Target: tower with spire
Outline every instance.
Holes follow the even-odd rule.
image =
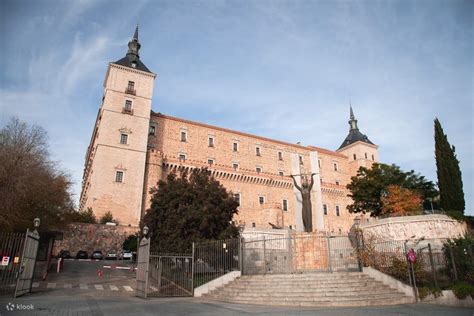
[[[128,44],[128,50],[123,58],[109,64],[104,82],[104,88],[102,102],[97,115],[95,126],[86,156],[80,201],[80,210],[91,208],[98,219],[110,210],[119,222],[137,226],[141,218],[143,189],[143,184],[145,180],[145,169],[148,135],[149,131],[152,99],[155,75],[141,61],[139,53],[141,46],[139,41],[137,24],[132,38]]]
[[[358,169],[362,166],[367,167],[371,167],[373,163],[378,161],[378,146],[373,143],[368,137],[359,130],[358,126],[358,122],[355,117],[352,105],[350,105],[350,114],[348,123],[350,127],[348,134],[338,149],[337,152],[348,155],[350,172],[353,176],[356,174]]]

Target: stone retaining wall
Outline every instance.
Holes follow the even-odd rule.
[[[120,225],[115,226],[98,224],[74,223],[70,223],[63,232],[64,234],[63,240],[55,241],[53,252],[53,254],[58,254],[60,250],[70,250],[71,256],[75,256],[79,250],[83,250],[87,251],[89,255],[96,250],[100,250],[105,254],[109,251],[118,251],[122,250],[122,246],[124,241],[129,235],[133,235],[138,231],[137,227],[122,226]]]
[[[372,238],[380,240],[407,240],[416,238],[435,239],[440,239],[455,238],[466,235],[467,229],[466,222],[460,222],[445,215],[434,214],[432,215],[426,215],[394,217],[379,219],[364,223],[361,223],[360,227],[363,231],[365,238]]]

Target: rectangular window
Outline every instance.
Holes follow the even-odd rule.
[[[263,196],[259,196],[259,204],[263,205],[265,202],[265,197]]]
[[[233,163],[233,165],[232,165],[234,170],[237,171],[239,168],[239,164],[237,163]]]
[[[284,172],[283,171],[279,171],[279,176],[284,176]]]
[[[318,165],[320,169],[321,167],[321,159],[318,159]]]
[[[256,156],[261,156],[261,152],[260,147],[256,147],[255,150],[256,148]]]
[[[128,135],[126,134],[121,134],[120,140],[120,144],[127,144],[128,140]]]
[[[340,183],[337,179],[335,182],[336,185],[340,185]]]
[[[357,159],[356,154],[353,154],[353,159],[356,160]]]
[[[281,162],[283,159],[283,157],[282,152],[278,152],[278,158]]]
[[[289,225],[289,229],[291,230],[292,229],[292,225]]]
[[[256,226],[255,222],[252,222],[252,227],[255,228]]]
[[[179,154],[179,161],[180,161],[184,162],[186,159],[186,155],[184,154]]]
[[[155,126],[150,126],[149,129],[149,135],[150,135],[154,136],[156,131],[156,130]]]
[[[241,203],[241,198],[240,193],[235,193],[234,195],[234,199],[238,204],[240,207]]]
[[[123,112],[128,113],[132,113],[132,101],[130,100],[125,100],[124,109],[123,107]]]
[[[123,181],[124,172],[122,171],[116,171],[116,173],[115,182],[120,183],[124,182]]]
[[[131,81],[128,81],[127,90],[126,88],[126,93],[133,94],[135,94],[135,86],[134,88],[135,82]]]
[[[323,211],[324,215],[327,215],[328,213],[328,208],[326,204],[323,204]]]
[[[208,163],[211,167],[214,163],[214,160],[212,159],[208,159]]]
[[[261,173],[262,172],[262,168],[260,167],[256,167],[256,171],[257,173]]]
[[[366,152],[365,155],[365,159],[368,159],[368,156]]]
[[[337,163],[333,163],[334,169],[334,171],[338,171],[338,164]]]
[[[303,164],[303,157],[301,156],[299,156],[299,163],[302,164]]]
[[[187,140],[187,132],[183,131],[181,131],[181,142],[186,142]]]
[[[214,139],[213,137],[209,137],[208,140],[208,147],[214,147]]]
[[[288,201],[287,199],[283,199],[282,202],[282,207],[283,211],[288,211]]]
[[[340,208],[337,204],[336,209],[336,216],[340,216]]]
[[[233,144],[233,150],[234,152],[238,152],[238,144],[239,143],[235,142]]]
[[[374,155],[372,153],[372,159],[374,162],[375,158],[374,160]]]

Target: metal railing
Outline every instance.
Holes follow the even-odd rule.
[[[240,264],[241,260],[241,238],[236,238],[234,239],[229,239],[198,243],[193,244],[194,261],[193,270],[194,277],[193,282],[193,287],[195,288],[212,280],[222,276],[232,271],[239,271],[241,268]]]
[[[149,257],[148,293],[146,294],[150,297],[192,296],[193,292],[193,259],[192,254],[157,254],[151,253]]]
[[[25,240],[25,233],[0,233],[0,294],[14,293],[18,276],[19,275],[22,263],[22,256]]]

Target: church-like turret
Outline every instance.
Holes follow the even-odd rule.
[[[352,106],[350,106],[350,118],[348,122],[350,126],[349,134],[341,145],[338,150],[340,150],[345,147],[357,142],[360,141],[365,143],[374,145],[368,138],[368,137],[360,132],[358,128],[357,122],[358,122],[355,118],[353,111]]]
[[[378,147],[372,142],[369,139],[365,134],[361,133],[357,124],[358,122],[355,116],[351,105],[350,108],[350,118],[348,122],[350,126],[349,133],[337,151],[348,156],[350,169],[350,172],[353,176],[361,166],[370,167],[374,162],[378,161]]]
[[[143,63],[140,59],[139,52],[141,45],[138,38],[138,26],[137,24],[134,34],[132,38],[128,44],[128,49],[127,53],[125,57],[115,62],[117,64],[147,72],[151,72]]]

